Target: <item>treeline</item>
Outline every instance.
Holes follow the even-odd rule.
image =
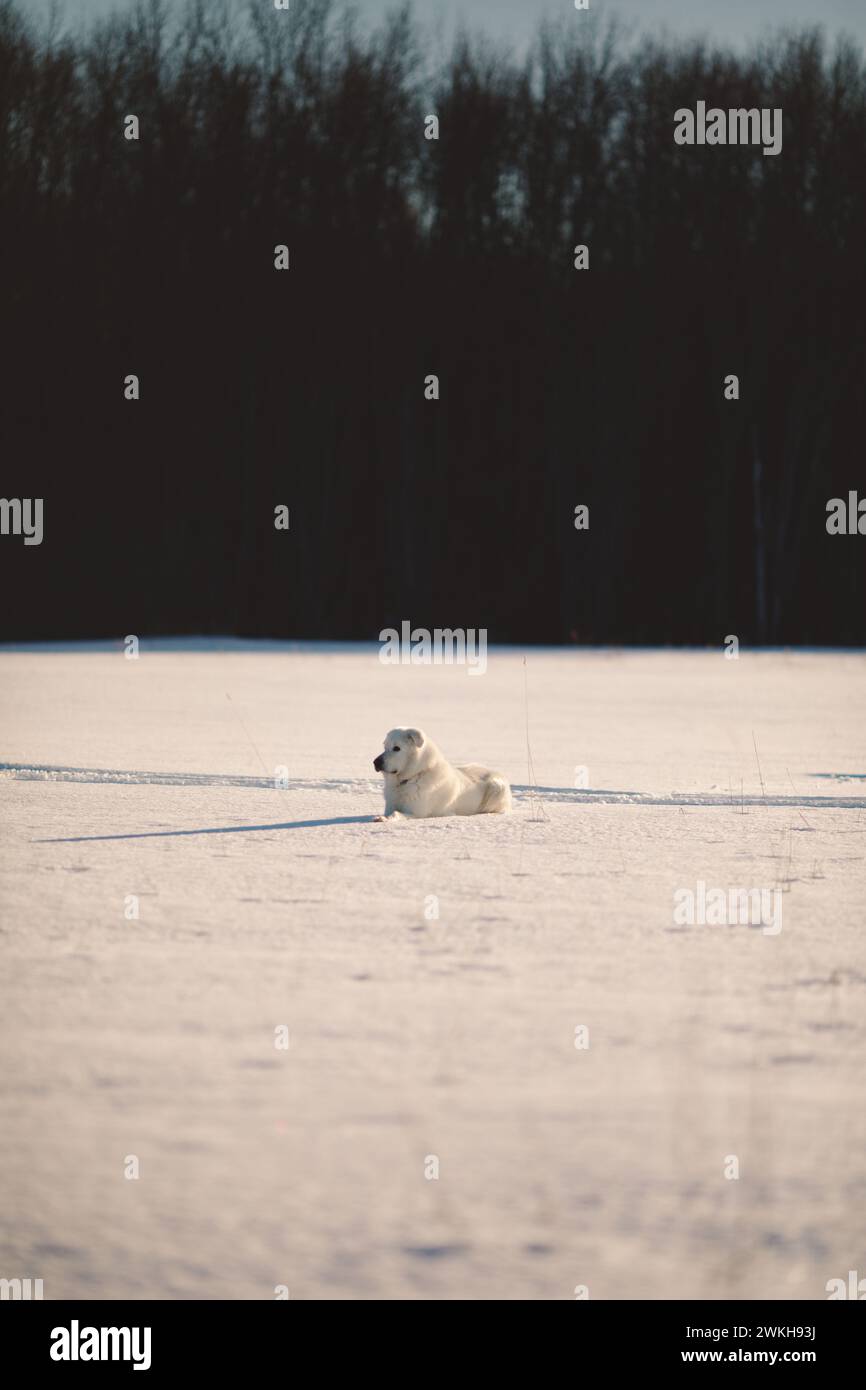
[[[259,0],[247,10],[195,0],[177,19],[150,3],[81,35],[37,31],[15,4],[0,0],[0,300],[3,342],[2,495],[45,498],[42,546],[0,535],[4,637],[17,639],[204,632],[327,638],[375,637],[383,626],[487,627],[490,641],[692,642],[862,643],[866,608],[866,537],[827,535],[827,500],[866,490],[866,62],[857,47],[802,30],[738,56],[697,43],[640,43],[584,13],[542,30],[525,58],[470,35],[436,60],[407,9],[368,34],[328,0],[305,0],[284,13]],[[782,108],[784,148],[677,146],[673,113],[701,101],[718,108]],[[274,507],[290,507],[290,530],[274,529]],[[288,246],[289,270],[274,269],[274,246]],[[140,378],[140,400],[124,399],[128,375]],[[577,505],[589,506],[589,530],[574,529]],[[575,246],[588,246],[589,270],[575,270]],[[727,376],[739,377],[739,400],[724,399]],[[439,377],[439,400],[424,397],[429,376]],[[129,114],[138,117],[139,139],[125,139]]]

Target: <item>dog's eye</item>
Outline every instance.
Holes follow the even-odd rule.
[[[400,747],[399,746],[395,746],[393,750],[394,752],[398,752],[400,751]]]

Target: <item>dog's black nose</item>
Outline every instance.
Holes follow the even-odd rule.
[[[374,768],[377,772],[381,772],[383,769],[382,765],[384,755],[378,755],[374,760],[373,764]]]

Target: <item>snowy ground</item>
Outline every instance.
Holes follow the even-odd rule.
[[[135,662],[113,652],[2,652],[2,1072],[0,1076],[0,1276],[43,1278],[45,1297],[273,1298],[279,1284],[295,1298],[572,1299],[579,1284],[594,1298],[824,1298],[827,1279],[866,1272],[866,857],[866,657],[855,654],[537,652],[528,656],[530,739],[539,800],[528,793],[523,664],[518,652],[492,653],[483,678],[457,668],[384,668],[371,650],[147,651]],[[382,797],[371,765],[387,728],[404,722],[426,728],[450,758],[496,765],[519,787],[513,816],[375,824]],[[676,926],[673,893],[697,885],[782,889],[782,931],[772,936],[756,926]],[[274,1047],[279,1025],[289,1028],[289,1050]],[[138,1181],[123,1176],[130,1155],[140,1164]],[[578,1027],[589,1028],[589,1048],[574,1047]],[[578,767],[587,766],[589,787],[574,789]]]

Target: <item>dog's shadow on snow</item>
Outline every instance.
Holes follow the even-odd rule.
[[[375,823],[377,817],[373,814],[361,816],[348,816],[262,824],[171,830],[165,830],[119,834],[67,837],[56,837],[36,840],[31,843],[73,843],[124,840],[143,838],[164,838],[186,836],[292,830],[331,826],[336,825]]]
[[[866,798],[847,796],[792,795],[740,794],[719,792],[657,793],[643,791],[611,790],[512,784],[516,810],[540,798],[550,798],[550,805],[585,804],[704,808],[726,808],[743,812],[746,807],[810,807],[866,810]],[[0,763],[0,779],[41,780],[60,782],[137,785],[155,785],[273,789],[271,779],[223,774],[161,773]],[[77,843],[205,835],[218,835],[301,830],[334,826],[372,824],[381,818],[371,814],[266,823],[79,836],[41,838],[31,843]],[[368,794],[378,790],[369,779],[320,780],[294,779],[285,784],[288,791],[347,791]],[[808,775],[831,780],[866,780],[866,773],[813,773]]]

